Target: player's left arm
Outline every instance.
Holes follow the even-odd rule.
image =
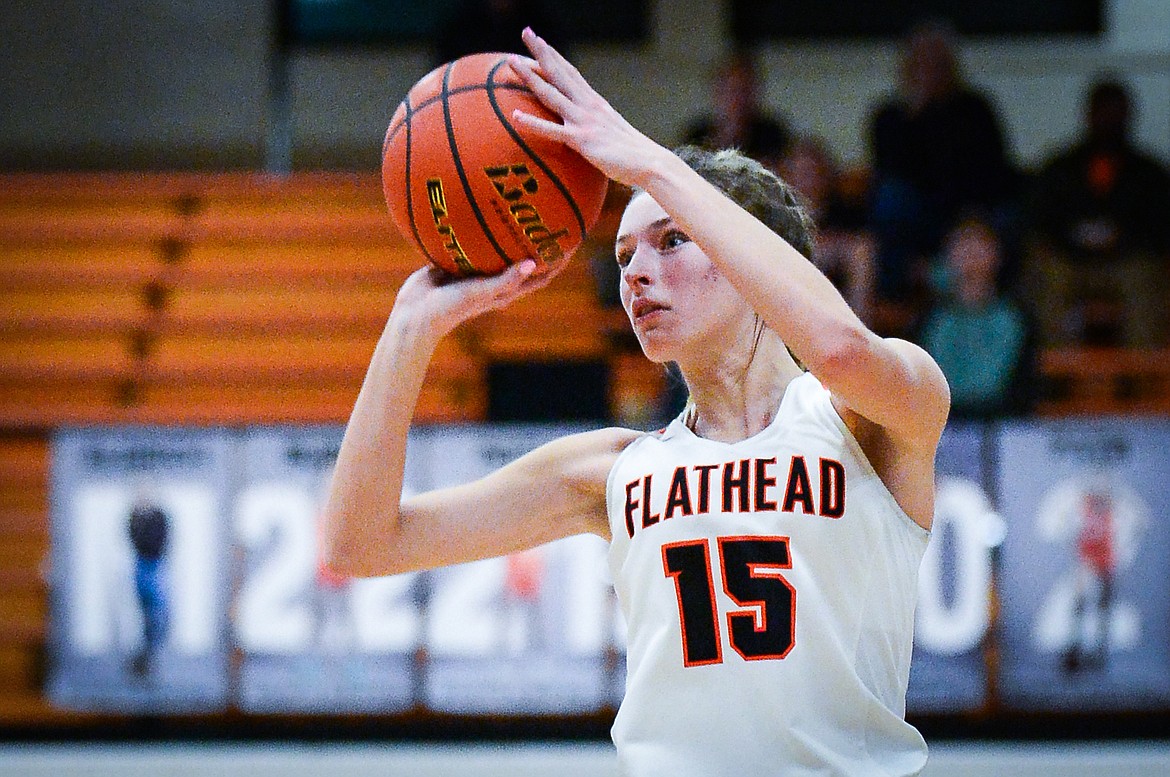
[[[518,112],[514,118],[528,130],[571,146],[614,180],[646,190],[711,260],[814,375],[833,392],[839,407],[883,429],[891,442],[902,451],[932,456],[949,411],[949,390],[941,371],[928,354],[906,341],[879,337],[865,326],[825,275],[785,240],[703,178],[678,157],[634,128],[590,86],[577,69],[544,41],[527,29],[523,36],[535,59],[513,58],[513,67],[544,104],[560,116],[560,124]]]

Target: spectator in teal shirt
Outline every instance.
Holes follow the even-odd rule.
[[[938,362],[950,384],[952,396],[952,419],[982,419],[1025,414],[1030,410],[1036,393],[1034,325],[1022,305],[1000,290],[999,278],[1004,259],[1001,239],[988,220],[979,216],[966,216],[947,234],[941,258],[934,269],[938,297],[921,326],[919,342]]]

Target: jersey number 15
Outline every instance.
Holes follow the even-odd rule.
[[[724,593],[743,610],[727,612],[726,619],[731,647],[745,660],[783,659],[793,648],[796,592],[778,570],[792,568],[788,537],[717,537],[717,549]],[[679,607],[684,666],[699,666],[723,662],[719,619],[709,542],[706,538],[663,545],[662,551],[664,571],[674,582]]]

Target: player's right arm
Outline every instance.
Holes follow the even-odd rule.
[[[430,267],[417,271],[404,283],[372,359],[343,438],[326,505],[324,562],[330,569],[352,576],[384,575],[501,555],[587,530],[605,535],[605,480],[614,458],[635,433],[622,430],[604,430],[568,437],[546,445],[476,482],[401,500],[407,433],[426,370],[438,341],[462,322],[545,285],[556,272],[534,274],[535,264],[526,260],[496,277],[455,280]]]

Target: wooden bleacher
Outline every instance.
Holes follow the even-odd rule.
[[[1170,414],[1170,348],[1152,349],[1132,349],[1117,347],[1083,348],[1070,347],[1049,350],[1041,354],[1040,371],[1048,385],[1038,409],[1041,414],[1051,416],[1090,414],[1105,415]]]
[[[42,698],[40,691],[43,669],[47,588],[45,576],[49,543],[47,514],[48,468],[48,441],[43,435],[3,434],[0,438],[0,724],[44,720],[57,715]]]
[[[0,175],[0,724],[73,721],[78,718],[49,708],[40,695],[45,633],[49,433],[58,426],[98,424],[172,424],[219,425],[345,422],[400,283],[422,260],[391,228],[377,174],[82,174]],[[506,309],[467,323],[439,346],[416,412],[420,423],[478,421],[487,416],[486,367],[499,359],[606,360],[612,369],[611,401],[617,416],[639,417],[663,390],[663,371],[617,344],[627,328],[623,313],[599,305],[587,252],[608,250],[619,203],[612,203],[589,245],[550,286]],[[1043,414],[1170,412],[1170,352],[1072,351],[1044,353],[1042,371],[1057,389],[1040,407]]]

